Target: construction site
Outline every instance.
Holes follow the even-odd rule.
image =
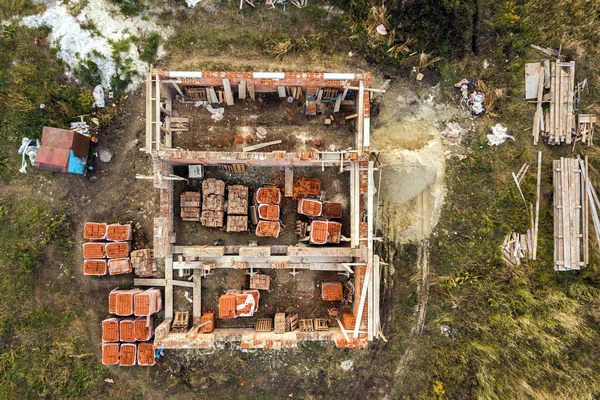
[[[135,288],[161,289],[162,304],[145,317],[154,332],[154,347],[162,349],[209,348],[232,341],[243,349],[266,348],[272,349],[293,348],[303,341],[329,341],[341,348],[367,348],[371,340],[385,338],[380,328],[379,309],[380,259],[374,251],[374,226],[377,183],[382,171],[376,167],[378,153],[370,149],[370,98],[386,90],[370,88],[370,73],[255,73],[168,71],[154,68],[147,77],[145,152],[152,156],[153,176],[136,176],[159,190],[160,214],[154,218],[153,257],[156,272],[134,279]],[[121,304],[115,296],[115,310]],[[133,312],[131,299],[126,308]],[[103,350],[112,351],[105,343]]]

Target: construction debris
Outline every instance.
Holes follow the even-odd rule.
[[[150,249],[132,250],[130,258],[132,267],[136,276],[141,277],[151,277],[156,275],[157,271],[157,266],[155,261],[152,256],[152,250]]]
[[[540,134],[546,137],[549,144],[571,144],[576,129],[574,111],[575,71],[575,61],[565,62],[550,60],[542,60],[541,62],[529,63],[525,65],[525,100],[536,101],[536,109],[533,124],[533,144],[537,145]],[[550,49],[542,49],[546,54]],[[549,105],[545,110],[543,105]]]
[[[521,259],[528,257],[531,253],[532,244],[531,241],[531,231],[527,230],[527,234],[522,234],[514,232],[507,235],[501,247],[503,254],[503,260],[510,265],[516,266],[521,265]]]
[[[513,136],[507,134],[507,128],[502,126],[501,124],[497,124],[492,127],[492,135],[488,134],[487,137],[488,141],[488,145],[493,146],[497,146],[503,143],[508,139],[516,140]]]
[[[583,143],[587,143],[589,147],[593,145],[593,137],[595,128],[596,120],[597,119],[595,114],[577,114],[577,122],[578,124],[576,137],[575,141],[580,141]]]

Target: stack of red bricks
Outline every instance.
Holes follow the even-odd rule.
[[[244,232],[248,230],[248,187],[239,185],[228,186],[228,198],[227,221],[227,232]]]
[[[223,227],[224,221],[224,206],[225,184],[223,181],[212,178],[203,180],[202,185],[202,207],[201,222],[203,226],[210,227]]]
[[[115,275],[127,273],[131,272],[131,266],[129,256],[131,249],[132,228],[131,224],[112,224],[87,222],[84,227],[84,239],[90,240],[83,245],[84,261],[84,275],[96,275],[100,276],[108,274]]]
[[[155,364],[154,352],[155,348],[151,340],[154,335],[154,314],[162,309],[161,293],[159,289],[152,288],[144,291],[138,289],[124,290],[114,289],[109,295],[109,312],[126,318],[109,318],[102,321],[102,364],[107,365],[131,366],[135,365],[150,366]]]

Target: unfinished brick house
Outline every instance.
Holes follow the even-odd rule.
[[[209,348],[223,342],[237,342],[243,348],[290,348],[302,341],[333,341],[337,347],[367,348],[370,341],[381,336],[379,314],[379,257],[374,254],[375,197],[377,152],[370,149],[370,99],[382,90],[370,89],[371,73],[235,72],[200,72],[153,69],[147,76],[146,139],[144,150],[153,158],[153,176],[137,178],[151,179],[160,196],[160,215],[154,219],[154,256],[164,277],[157,279],[134,279],[137,286],[161,288],[164,292],[164,319],[155,330],[155,345],[159,348]],[[222,183],[230,194],[220,192],[219,224],[209,225],[182,217],[182,193],[201,192],[204,179]],[[269,277],[266,290],[248,291],[250,278],[259,272]],[[277,233],[263,235],[260,226],[276,226]],[[276,332],[271,330],[276,313]]]

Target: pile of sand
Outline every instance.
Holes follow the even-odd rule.
[[[437,105],[432,101],[424,101],[408,90],[404,90],[390,101],[388,96],[393,93],[388,92],[382,104],[378,127],[373,130],[371,141],[372,148],[381,150],[380,160],[383,166],[380,194],[383,205],[379,217],[379,225],[385,236],[398,242],[405,242],[413,240],[420,240],[430,235],[438,221],[446,190],[444,184],[445,161],[443,145],[441,141],[439,127],[441,122],[451,118],[452,110]]]

